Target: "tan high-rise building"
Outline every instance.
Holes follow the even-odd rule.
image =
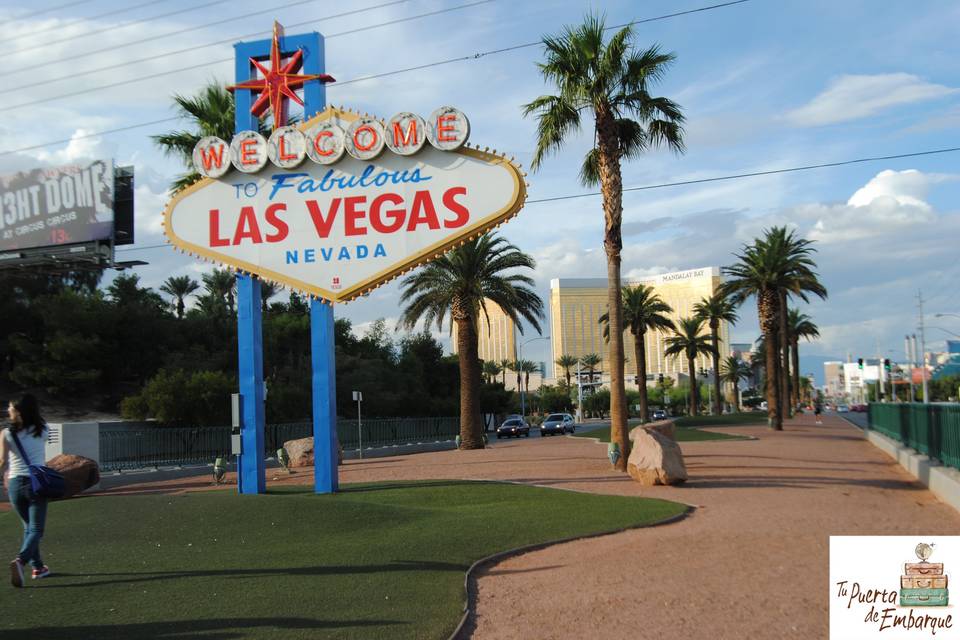
[[[480,314],[478,332],[478,355],[481,360],[494,362],[498,364],[504,360],[515,361],[517,357],[516,350],[516,326],[512,319],[497,305],[487,299],[486,304],[486,314],[481,310]],[[457,346],[457,337],[456,325],[454,322],[452,336],[452,349],[456,354]]]
[[[607,279],[555,279],[551,281],[550,304],[550,329],[553,363],[562,355],[583,356],[594,352],[602,357],[603,382],[608,381],[609,361],[608,348],[599,319],[607,310]],[[654,287],[655,291],[674,311],[669,317],[674,320],[692,315],[694,305],[702,299],[711,296],[722,281],[718,267],[707,267],[637,279],[623,278],[623,285],[643,284]],[[678,382],[680,374],[688,375],[686,358],[664,357],[668,333],[648,331],[645,335],[647,381],[655,380],[660,372]],[[633,335],[628,331],[624,333],[627,383],[633,383],[636,373],[634,342]],[[729,354],[729,323],[720,323],[720,359]],[[712,358],[708,355],[700,358],[696,363],[697,368],[712,369]],[[554,379],[563,375],[562,370],[554,364]],[[709,335],[709,328],[705,323],[703,332]]]

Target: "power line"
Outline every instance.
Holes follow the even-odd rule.
[[[649,190],[746,178],[803,171],[824,168],[831,168],[863,163],[941,154],[960,151],[960,147],[860,158],[835,162],[815,164],[753,172],[749,172],[682,181],[670,182],[623,188],[622,192]],[[531,204],[542,203],[596,196],[602,192],[591,192],[587,193],[526,200],[525,204]],[[172,246],[168,244],[158,244],[141,247],[133,247],[116,251],[128,251],[152,249]]]
[[[222,44],[228,44],[236,41],[271,33],[269,30],[265,30],[167,52],[133,60],[126,61],[85,71],[76,72],[53,78],[38,81],[11,88],[9,92],[76,78],[83,76],[159,59]],[[609,27],[606,30],[655,21],[744,3],[750,0],[735,0],[733,1],[635,21]],[[332,15],[312,20],[286,25],[288,29],[365,11],[411,1],[409,0],[394,0],[394,1],[361,9]],[[453,62],[540,45],[543,41],[536,41],[449,60],[443,63]],[[174,32],[168,35],[175,35],[181,32]],[[381,77],[377,75],[369,78]]]
[[[276,11],[282,9],[318,1],[319,0],[298,0],[292,2],[267,9],[230,17],[225,19],[182,29],[154,36],[142,38],[132,41],[47,61],[42,64],[12,70],[0,73],[0,77],[8,76],[27,71],[34,71],[39,68],[67,61],[72,62],[79,59],[100,53],[111,52],[127,47],[157,40],[167,39],[173,36],[214,26]],[[158,16],[152,19],[174,15],[207,7],[216,4],[220,4],[229,0],[216,0],[207,4],[194,6],[171,13]],[[96,32],[99,33],[116,29],[112,27]]]
[[[960,151],[960,147],[947,148],[891,155],[861,158],[842,161],[744,173],[674,182],[624,188],[622,192],[629,192],[649,190],[671,187],[716,182],[742,178],[755,177],[795,172],[873,162],[948,153]],[[527,203],[548,202],[601,195],[601,191],[581,194],[575,194],[527,201]]]
[[[235,62],[232,56],[227,58],[210,61],[180,68],[137,77],[108,84],[90,87],[72,92],[12,105],[0,107],[1,112],[53,101],[126,85],[214,65]],[[354,29],[325,36],[326,40],[359,32],[446,13],[493,2],[495,0],[476,0],[469,3],[385,22]],[[305,2],[312,2],[317,0],[301,0]]]
[[[150,61],[222,44],[227,44],[259,36],[272,34],[272,29],[254,32],[173,51],[118,63],[85,71],[77,72],[16,87],[9,90],[11,92],[64,80],[74,79],[78,77]],[[313,25],[319,22],[325,21],[409,2],[412,0],[392,0],[392,1],[317,18],[310,20],[286,25],[286,29],[306,25]]]
[[[84,22],[89,22],[111,16],[116,15],[154,4],[158,4],[171,1],[169,0],[149,0],[140,4],[127,6],[121,9],[114,10],[92,16],[78,18],[69,22],[55,24],[50,26],[25,33],[19,34],[7,39],[8,43],[16,40],[20,40],[28,37],[58,29],[63,29]],[[30,49],[23,49],[10,52],[11,55],[25,51]],[[49,41],[39,46],[44,46],[51,43]],[[81,37],[88,34],[82,34],[75,37]]]
[[[19,54],[52,45],[100,34],[119,30],[132,26],[196,11],[227,2],[229,0],[215,0],[207,3],[195,5],[146,18],[134,20],[128,22],[78,34],[57,40],[49,40],[39,44],[16,50],[12,54]],[[75,57],[85,57],[100,52],[108,51],[167,36],[165,35],[142,39],[137,41],[81,54]],[[47,62],[37,67],[47,66],[55,62]],[[15,70],[9,73],[16,73],[21,70]],[[73,59],[72,56],[61,60]]]
[[[10,20],[13,22],[21,21],[27,19],[50,12],[89,3],[94,0],[75,0],[77,1],[70,2],[60,5],[36,11],[35,12],[14,17]]]
[[[0,107],[0,112],[43,103],[134,83],[185,71],[233,61],[231,57],[202,63],[169,71],[134,78],[39,99],[14,105]],[[541,45],[543,41],[536,41],[472,54],[425,64],[394,71],[370,75],[336,84],[341,85],[412,71],[464,61],[473,60],[490,55]],[[729,2],[697,8],[650,18],[641,19],[618,25],[607,27],[608,30],[666,19],[744,3],[750,0],[734,0]],[[327,35],[326,40],[373,28],[466,8],[493,1],[494,0],[479,0],[479,1],[379,24]],[[111,68],[121,65],[113,65]]]

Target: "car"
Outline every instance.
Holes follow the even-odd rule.
[[[850,408],[846,405],[838,405],[836,409],[837,413],[846,413],[850,411]],[[856,408],[854,408],[854,411],[856,411]],[[856,407],[856,405],[853,406]]]
[[[530,428],[528,423],[523,419],[519,417],[512,417],[507,419],[498,427],[496,432],[497,438],[514,437],[521,437],[519,436],[529,437]]]
[[[569,433],[575,433],[575,420],[570,414],[560,413],[555,414],[550,414],[543,422],[540,426],[540,432],[541,436]]]
[[[850,410],[854,412],[864,413],[868,411],[868,405],[860,403],[850,407]]]
[[[651,414],[651,420],[663,420],[668,418],[668,415],[666,411],[662,409],[657,409],[659,410],[654,410]]]

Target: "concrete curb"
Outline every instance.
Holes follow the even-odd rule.
[[[466,636],[462,635],[466,628],[468,622],[475,612],[471,605],[476,599],[476,593],[472,592],[470,584],[475,572],[479,569],[515,556],[549,547],[558,544],[620,533],[626,531],[670,524],[687,518],[696,508],[687,504],[688,508],[684,512],[656,522],[642,525],[625,527],[618,529],[572,537],[524,546],[496,553],[476,561],[468,569],[465,575],[464,584],[466,596],[464,607],[464,612],[458,625],[448,638],[448,640],[464,640]]]
[[[925,486],[942,501],[960,512],[960,471],[947,467],[932,459],[876,431],[866,430],[866,439],[879,449],[891,457],[912,476]]]

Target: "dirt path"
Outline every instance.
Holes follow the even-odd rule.
[[[723,428],[724,432],[757,436],[756,440],[681,443],[692,480],[680,487],[643,488],[628,478],[610,470],[603,446],[581,438],[550,438],[540,442],[501,441],[482,451],[432,453],[349,462],[340,470],[342,483],[404,479],[450,478],[511,480],[598,493],[658,497],[696,505],[696,511],[683,522],[549,547],[502,562],[478,575],[473,637],[482,639],[615,638],[825,638],[827,634],[828,535],[835,534],[953,534],[960,530],[960,514],[938,500],[840,418],[826,416],[824,425],[814,426],[812,416],[796,419],[782,433],[755,426]],[[171,490],[208,487],[207,479],[184,482],[158,482],[124,490]],[[309,483],[312,474],[303,472],[271,483]]]

